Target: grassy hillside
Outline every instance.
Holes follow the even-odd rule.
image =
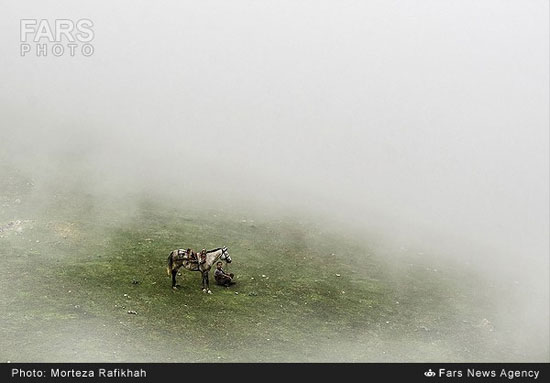
[[[546,357],[537,350],[518,347],[510,342],[490,297],[490,285],[464,271],[428,264],[419,256],[410,256],[407,262],[393,260],[391,252],[370,245],[369,240],[354,241],[311,223],[290,218],[277,220],[244,215],[234,210],[198,209],[188,205],[170,205],[148,197],[133,198],[137,203],[88,195],[86,191],[60,185],[58,190],[40,192],[31,180],[15,172],[6,172],[0,185],[0,255],[2,262],[0,305],[1,340],[0,361],[153,361],[157,362],[212,361],[442,361],[540,360]],[[168,252],[179,247],[210,248],[227,245],[234,262],[227,267],[237,276],[235,287],[224,288],[212,285],[213,295],[200,292],[200,274],[182,270],[180,291],[172,291],[165,269]]]

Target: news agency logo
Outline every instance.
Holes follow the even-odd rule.
[[[433,377],[437,374],[431,369],[428,369],[430,370],[424,372],[424,375],[427,377]]]
[[[87,19],[72,20],[68,19],[57,19],[53,20],[41,19],[20,19],[20,55],[23,57],[30,56],[43,57],[52,56],[56,57],[71,56],[78,56],[89,57],[93,55],[95,50],[91,43],[95,37],[93,28],[94,24],[91,20]]]

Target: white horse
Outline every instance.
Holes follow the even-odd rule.
[[[200,257],[192,258],[189,253],[195,253],[190,250],[187,251],[180,249],[173,250],[168,257],[167,274],[172,277],[172,288],[177,290],[176,278],[179,268],[183,266],[186,269],[190,271],[198,271],[202,273],[202,291],[210,294],[212,293],[209,287],[209,271],[218,259],[222,260],[228,263],[232,263],[232,261],[226,246],[207,251],[206,253],[204,262],[200,263]]]

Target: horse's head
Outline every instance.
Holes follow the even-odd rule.
[[[231,263],[232,261],[228,251],[227,247],[224,246],[221,250],[222,250],[222,255],[221,253],[220,259],[226,261],[227,263]]]

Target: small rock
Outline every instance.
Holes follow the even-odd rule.
[[[341,274],[337,274],[339,273],[335,274],[337,278],[338,277],[341,277]]]
[[[239,295],[239,293],[237,292],[233,293],[236,295]]]
[[[137,312],[133,310],[128,310],[127,314],[128,312],[128,314],[137,315]]]
[[[262,278],[267,278],[265,277],[267,276],[262,274]]]
[[[134,279],[132,280],[132,284],[136,285],[140,283],[138,280]]]
[[[491,332],[495,331],[494,330],[494,327],[490,321],[488,319],[484,318],[483,318],[481,322],[478,326],[479,327],[484,328]]]

